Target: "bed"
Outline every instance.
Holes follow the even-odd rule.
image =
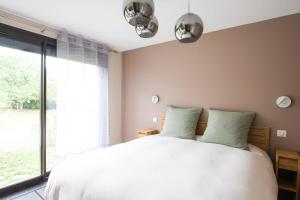
[[[269,148],[269,129],[262,127],[251,127],[249,134],[250,152],[222,145],[169,137],[163,137],[158,135],[145,137],[104,149],[92,150],[83,154],[71,156],[64,162],[54,168],[51,173],[46,187],[45,196],[46,200],[201,200],[277,200],[277,186],[272,163],[266,152]],[[199,121],[196,134],[201,135],[207,124]],[[165,122],[162,118],[161,125]]]

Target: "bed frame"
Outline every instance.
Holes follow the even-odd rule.
[[[269,153],[270,145],[270,128],[266,127],[261,127],[251,126],[248,135],[248,143],[256,146]],[[207,122],[203,122],[199,121],[197,125],[196,131],[196,135],[203,135],[204,132],[207,126]],[[160,129],[161,131],[164,125],[165,119],[165,118],[161,118],[160,121]]]

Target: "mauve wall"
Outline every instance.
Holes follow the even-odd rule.
[[[300,14],[296,14],[266,21],[205,34],[196,44],[181,44],[175,41],[129,51],[123,54],[123,140],[126,141],[135,138],[138,130],[149,128],[159,128],[158,123],[153,123],[151,118],[164,116],[165,106],[169,105],[204,107],[206,111],[202,115],[202,120],[207,121],[207,108],[216,108],[230,110],[254,111],[258,114],[254,123],[258,125],[272,127],[271,141],[272,147],[285,147],[300,150],[300,24]],[[292,97],[294,102],[293,106],[287,109],[280,109],[275,104],[276,97],[287,94]],[[276,129],[284,129],[288,131],[288,138],[276,138]],[[161,101],[154,106],[151,102],[151,95],[160,95]]]

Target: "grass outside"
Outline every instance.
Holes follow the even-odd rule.
[[[6,152],[5,150],[1,149],[0,150],[1,154],[0,155],[0,187],[4,187],[11,184],[34,177],[39,175],[40,170],[39,157],[39,152],[31,148],[23,148],[13,152]]]
[[[0,112],[0,188],[41,175],[40,174],[40,143],[39,110],[19,110],[1,109]],[[47,112],[47,154],[47,169],[51,169],[53,161],[56,127],[56,113],[54,109]]]

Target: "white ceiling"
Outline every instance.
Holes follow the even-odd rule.
[[[122,14],[122,6],[123,0],[0,0],[0,9],[6,10],[56,28],[64,28],[73,33],[80,34],[88,38],[96,40],[105,43],[115,50],[123,51],[174,40],[174,26],[178,18],[187,11],[187,0],[154,0],[155,4],[155,14],[158,18],[160,26],[157,34],[154,38],[148,39],[142,39],[137,36],[133,28],[125,20]],[[264,20],[296,13],[300,13],[300,0],[191,0],[191,12],[197,13],[203,20],[205,32],[209,32]]]

